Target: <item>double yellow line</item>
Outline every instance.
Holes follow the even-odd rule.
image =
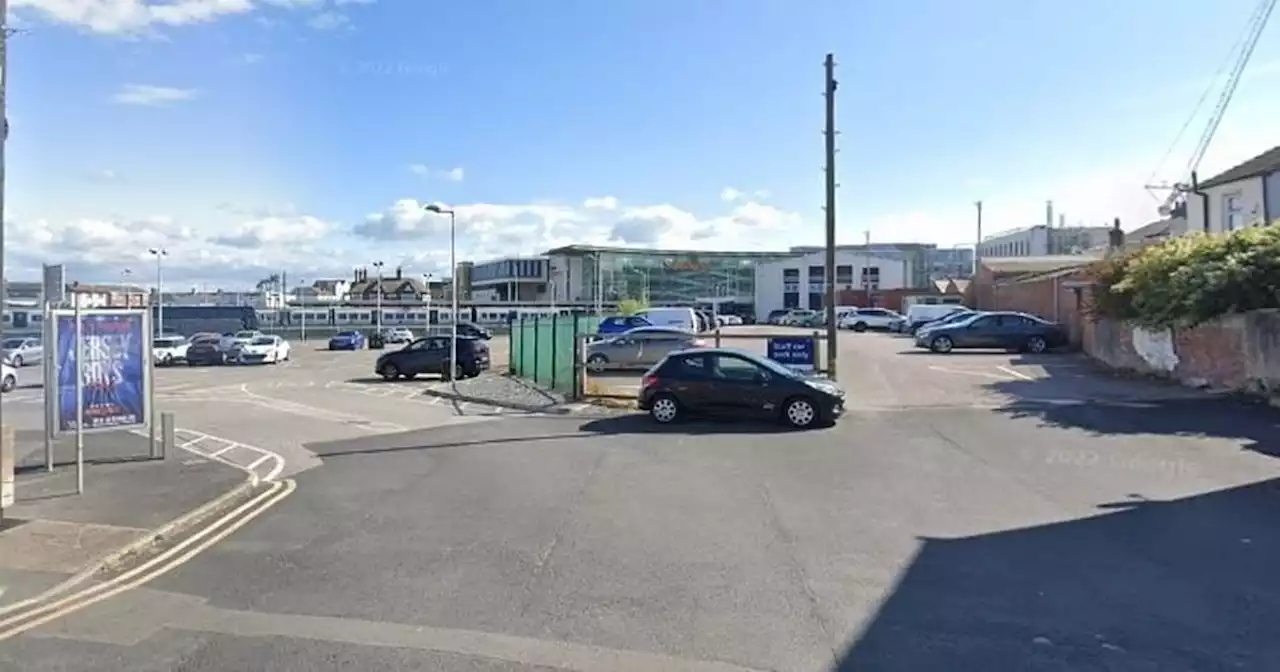
[[[24,602],[0,608],[0,642],[129,590],[136,588],[182,565],[235,532],[290,495],[296,488],[296,483],[290,479],[273,483],[264,491],[162,553],[131,569],[102,583],[93,585],[51,602],[32,604]]]

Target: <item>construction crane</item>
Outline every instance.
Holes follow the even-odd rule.
[[[1183,173],[1189,177],[1193,176],[1211,143],[1239,84],[1242,75],[1252,57],[1257,44],[1268,23],[1278,0],[1261,0],[1251,16],[1243,37],[1238,45],[1240,50],[1215,107],[1194,149]],[[1146,185],[1148,191],[1167,190],[1171,192],[1158,209],[1161,216],[1169,217],[1184,201],[1186,195],[1194,187],[1185,181],[1172,184]],[[1212,83],[1197,104],[1190,117],[1179,132],[1173,144],[1176,145],[1210,92]],[[1172,144],[1165,156],[1166,160],[1174,148]]]

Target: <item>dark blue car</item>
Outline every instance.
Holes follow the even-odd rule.
[[[650,321],[643,317],[639,316],[619,316],[604,318],[598,326],[597,333],[602,334],[619,334],[637,328],[654,326]]]
[[[366,339],[363,333],[358,331],[349,331],[335,334],[329,339],[328,346],[328,350],[356,350],[363,349],[366,344]]]

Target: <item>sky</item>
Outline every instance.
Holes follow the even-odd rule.
[[[166,287],[248,289],[272,273],[286,272],[290,283],[349,276],[352,268],[379,261],[410,274],[449,275],[450,221],[422,209],[436,202],[456,211],[456,258],[480,262],[574,243],[691,250],[776,250],[824,243],[823,57],[834,52],[837,63],[837,236],[840,242],[932,242],[944,247],[974,244],[975,202],[982,199],[985,233],[1043,223],[1048,199],[1070,224],[1105,224],[1117,216],[1128,230],[1155,219],[1159,199],[1144,184],[1187,180],[1189,162],[1256,0],[1074,0],[781,1],[777,0],[467,0],[10,0],[5,227],[6,276],[35,280],[41,263],[66,263],[73,280],[153,282],[156,249],[163,249]],[[1280,143],[1280,19],[1273,17],[1199,171],[1201,180]]]

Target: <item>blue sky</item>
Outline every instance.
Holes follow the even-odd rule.
[[[85,279],[107,280],[141,264],[147,246],[164,245],[178,262],[173,272],[194,284],[251,285],[266,268],[317,278],[378,258],[426,272],[447,268],[447,235],[439,221],[419,214],[420,202],[441,201],[458,206],[460,256],[471,258],[533,253],[568,241],[707,249],[773,248],[822,242],[822,57],[831,50],[838,59],[839,219],[842,240],[921,240],[947,245],[972,243],[972,201],[984,199],[989,230],[1039,223],[1048,198],[1074,223],[1121,217],[1131,227],[1154,215],[1154,201],[1141,189],[1241,32],[1256,0],[1223,0],[1212,7],[1192,0],[905,2],[680,0],[410,2],[406,0],[180,0],[158,15],[141,0],[10,0],[21,33],[10,41],[9,262],[23,269],[41,261],[70,261]],[[1266,33],[1201,172],[1212,173],[1280,143],[1280,27]],[[1177,179],[1208,113],[1205,109],[1158,178]]]

